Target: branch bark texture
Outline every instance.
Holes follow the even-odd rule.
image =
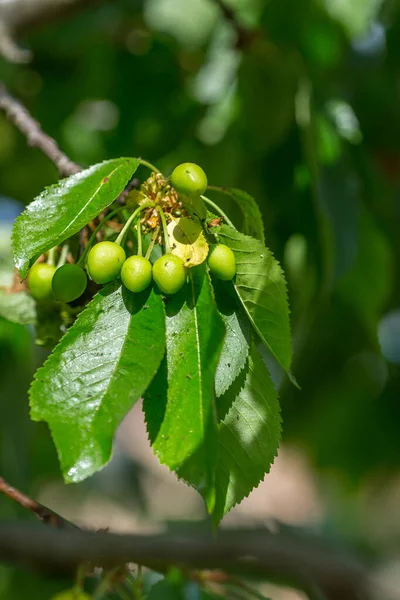
[[[61,176],[66,176],[74,174],[81,170],[81,167],[69,159],[60,149],[54,139],[43,132],[39,123],[35,120],[21,103],[10,95],[4,86],[0,82],[0,110],[4,111],[9,119],[19,130],[26,138],[29,146],[40,149],[56,166]]]

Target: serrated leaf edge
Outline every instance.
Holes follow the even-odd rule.
[[[233,284],[234,288],[239,301],[245,311],[248,318],[253,328],[263,343],[268,349],[277,361],[289,376],[290,379],[293,383],[293,375],[290,368],[292,363],[290,363],[287,369],[275,354],[255,323],[250,314],[238,291],[238,287],[234,279]],[[291,314],[289,301],[287,283],[285,275],[280,263],[276,258],[273,252],[259,240],[236,230],[224,223],[223,227],[233,231],[235,231],[245,238],[262,244],[264,249],[268,252],[275,261],[278,267],[280,273],[285,284],[284,291],[284,295],[286,302],[288,313],[288,318]],[[291,324],[290,318],[288,320],[289,334],[292,340]],[[237,250],[237,252],[243,253],[243,250]]]
[[[279,453],[280,445],[282,437],[282,430],[283,432],[282,423],[283,423],[281,411],[280,404],[279,405],[279,440],[277,448],[272,457],[272,461],[269,463],[268,468],[260,478],[256,484],[250,489],[248,493],[244,495],[241,499],[237,501],[219,518],[215,520],[213,519],[214,526],[216,526],[221,522],[225,515],[238,505],[242,503],[245,498],[248,498],[253,491],[258,488],[265,478],[269,473]],[[273,383],[268,369],[266,365],[265,366],[266,370],[268,371],[268,375],[272,383],[277,394],[277,399],[279,403],[279,395]],[[232,405],[226,414],[224,418],[227,418],[229,414],[234,407],[232,402]],[[219,425],[220,428],[223,423],[223,420]],[[255,347],[253,351],[258,352]],[[243,384],[241,391],[245,386]],[[263,360],[261,356],[260,355],[260,360]]]

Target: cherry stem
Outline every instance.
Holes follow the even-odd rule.
[[[69,250],[69,246],[70,245],[66,244],[62,247],[61,253],[57,264],[57,269],[62,266],[66,263],[67,257]]]
[[[137,247],[138,245],[137,252],[138,256],[142,256],[142,233],[140,219],[139,217],[137,224]]]
[[[121,245],[128,230],[135,218],[139,215],[141,211],[149,207],[154,207],[155,203],[152,201],[148,201],[143,203],[134,211],[125,224],[123,228],[115,241],[116,244]]]
[[[47,263],[52,266],[55,266],[55,260],[57,247],[54,247],[50,249],[47,256]]]
[[[76,265],[84,265],[87,256],[90,250],[92,245],[96,238],[96,236],[99,231],[103,226],[109,220],[118,213],[126,209],[126,206],[120,206],[109,213],[105,216],[95,229],[92,234],[87,244],[85,249]]]
[[[161,171],[155,166],[151,163],[145,160],[141,159],[140,158],[139,162],[141,165],[146,167],[153,171],[153,172],[158,173]]]
[[[145,257],[148,261],[149,259],[155,244],[157,238],[160,232],[160,225],[159,227],[158,225],[153,234],[152,239],[148,247]]]
[[[171,253],[170,248],[168,232],[165,214],[164,213],[161,207],[157,206],[156,205],[156,210],[158,211],[161,221],[162,225],[165,251],[166,255]]]
[[[232,222],[220,207],[211,200],[205,196],[203,194],[201,197],[206,204],[207,204],[215,210],[219,215],[223,217],[227,224],[234,229],[236,229],[236,228]]]

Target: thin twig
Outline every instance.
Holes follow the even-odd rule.
[[[79,9],[83,9],[100,0],[10,0],[6,1],[2,0],[0,3],[0,56],[11,62],[18,63],[24,63],[29,62],[32,58],[32,52],[26,49],[19,48],[16,41],[22,33],[30,32],[38,27],[53,21],[67,18],[69,14]]]
[[[40,149],[56,166],[61,176],[66,176],[74,174],[80,171],[81,167],[69,159],[60,149],[54,139],[43,132],[39,123],[34,119],[23,105],[16,99],[10,95],[4,85],[0,83],[0,110],[4,111],[9,119],[20,131],[26,138],[29,146]]]
[[[258,31],[254,29],[247,29],[242,26],[238,20],[235,12],[230,6],[226,4],[225,0],[214,0],[220,9],[224,17],[232,26],[235,31],[237,37],[236,41],[236,45],[237,49],[241,50],[245,50],[258,35]]]
[[[4,111],[8,118],[19,130],[26,138],[29,146],[40,149],[56,166],[61,177],[69,176],[77,173],[81,171],[82,167],[70,159],[59,147],[55,140],[43,131],[40,125],[20,102],[10,94],[4,85],[0,81],[0,110]],[[139,185],[138,179],[134,178],[128,183],[126,187],[114,201],[120,204],[125,204],[126,199],[130,191]],[[84,232],[84,227],[81,234],[81,242],[83,242]]]
[[[38,518],[46,524],[56,528],[71,528],[78,529],[75,525],[65,519],[50,509],[40,504],[10,485],[0,476],[0,492],[24,508],[35,514]]]

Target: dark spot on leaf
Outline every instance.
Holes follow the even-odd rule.
[[[156,394],[157,399],[158,398],[161,398],[161,394]]]
[[[230,369],[230,365],[231,366],[229,362],[227,365]]]
[[[108,179],[110,178],[107,177],[103,178],[102,182],[103,184],[108,182],[110,180]]]

